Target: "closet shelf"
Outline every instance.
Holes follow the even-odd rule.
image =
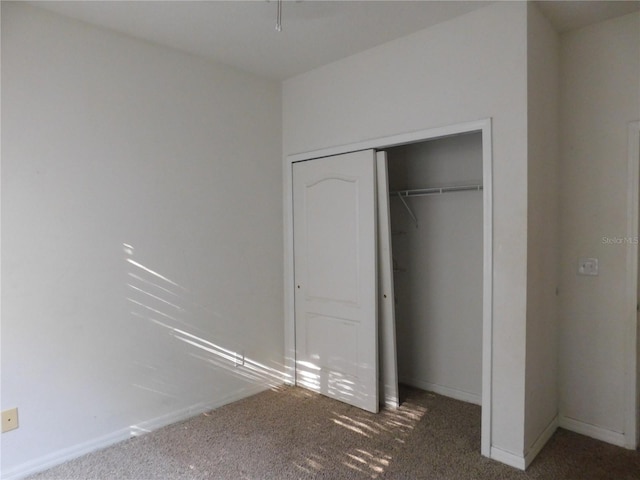
[[[417,229],[418,227],[418,222],[416,217],[405,200],[404,198],[433,195],[437,195],[445,193],[465,191],[481,191],[483,188],[482,184],[460,184],[458,185],[454,185],[435,187],[431,187],[415,189],[401,190],[390,192],[390,196],[396,196],[400,199],[408,213],[414,222]]]

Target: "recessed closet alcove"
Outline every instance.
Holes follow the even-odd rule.
[[[482,406],[482,455],[490,455],[492,388],[493,307],[492,178],[491,119],[402,134],[288,157],[291,190],[288,199],[288,239],[291,255],[286,274],[291,282],[286,338],[291,357],[288,365],[296,384],[374,412],[381,406],[394,409],[400,401],[398,383],[402,383]]]
[[[477,404],[481,404],[482,378],[483,246],[482,134],[475,132],[416,143],[387,149],[394,286],[395,294],[396,342],[398,382]]]

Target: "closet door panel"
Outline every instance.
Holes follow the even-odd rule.
[[[376,412],[378,407],[377,289],[375,152],[370,150],[293,164],[295,309],[296,345],[296,380],[299,385],[370,411]]]
[[[397,408],[399,404],[396,344],[395,305],[395,294],[393,272],[392,245],[387,158],[386,152],[377,152],[377,193],[378,237],[379,315],[380,385],[384,405],[390,408]]]
[[[359,305],[358,249],[359,250],[357,231],[358,203],[357,199],[358,187],[356,178],[334,174],[329,178],[322,178],[318,182],[306,186],[304,202],[304,215],[306,223],[307,278],[306,293],[308,298],[320,301],[327,300],[350,305]],[[341,266],[341,276],[336,276],[334,271],[326,267],[333,262]]]

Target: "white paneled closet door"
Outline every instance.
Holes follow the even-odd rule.
[[[379,407],[378,376],[377,265],[376,154],[373,149],[293,164],[293,190],[295,305],[296,384],[372,412],[377,412]]]
[[[390,214],[387,157],[386,152],[380,151],[377,155],[377,184],[378,246],[378,286],[379,306],[378,317],[379,339],[379,359],[380,387],[384,405],[388,408],[397,408],[399,403],[396,342],[395,309],[395,300]]]

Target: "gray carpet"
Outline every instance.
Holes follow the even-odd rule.
[[[235,479],[267,480],[320,478],[325,479],[561,479],[584,480],[599,479],[640,480],[640,453],[623,449],[563,430],[557,432],[525,473],[480,456],[480,407],[415,389],[403,389],[403,405],[397,410],[372,414],[296,387],[280,387],[143,436],[134,438],[59,466],[29,478],[54,480]]]

